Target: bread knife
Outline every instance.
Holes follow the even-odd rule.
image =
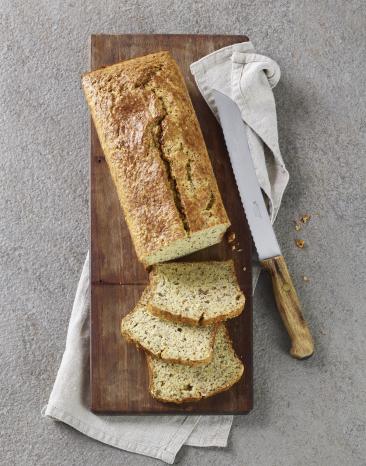
[[[285,261],[280,249],[264,200],[254,167],[247,139],[247,127],[241,116],[240,110],[234,101],[219,91],[213,90],[213,94],[235,178],[240,196],[255,246],[257,250],[261,266],[271,275],[276,304],[291,341],[290,353],[294,358],[303,359],[310,357],[314,351],[314,343],[308,326],[303,316],[299,299]]]

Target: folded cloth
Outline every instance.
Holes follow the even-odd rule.
[[[222,447],[226,446],[232,423],[233,416],[98,416],[89,411],[89,256],[87,256],[78,286],[68,329],[65,350],[52,392],[44,412],[45,416],[64,422],[92,438],[121,449],[157,458],[169,463],[173,463],[176,455],[183,445],[206,447],[211,446]],[[278,147],[276,114],[273,95],[271,89],[279,80],[279,70],[277,64],[265,57],[255,54],[251,43],[244,43],[224,48],[192,64],[191,68],[201,92],[214,112],[217,111],[209,91],[213,87],[225,93],[238,103],[244,119],[249,126],[248,134],[251,151],[260,183],[270,202],[271,219],[275,219],[288,178]],[[272,152],[273,158],[265,158],[263,147],[265,143]]]
[[[276,86],[280,78],[280,69],[276,62],[269,58],[255,53],[251,42],[245,42],[226,47],[210,54],[191,64],[190,68],[199,89],[214,114],[218,118],[216,106],[212,93],[212,89],[218,90],[234,100],[240,109],[242,117],[247,125],[248,142],[259,184],[269,200],[269,210],[272,222],[275,220],[289,177],[279,149],[276,110],[272,88]],[[270,150],[265,152],[265,147]]]

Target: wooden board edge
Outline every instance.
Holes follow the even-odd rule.
[[[167,34],[159,33],[147,34],[141,33],[137,34],[131,33],[116,34],[100,33],[94,33],[90,35],[91,47],[96,39],[101,38],[108,37],[112,38],[117,37],[142,37],[151,36],[157,38],[162,38],[168,36],[178,38],[187,38],[193,36],[200,39],[212,37],[217,38],[239,39],[243,42],[249,42],[250,40],[247,35],[235,34],[191,34],[187,33],[177,34]]]

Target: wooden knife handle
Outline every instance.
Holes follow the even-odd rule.
[[[291,346],[290,353],[294,358],[301,359],[310,357],[314,351],[314,343],[308,326],[302,314],[300,303],[285,261],[284,256],[278,256],[273,258],[261,261],[261,265],[269,272],[272,278],[273,289],[278,310],[289,335],[291,340]]]

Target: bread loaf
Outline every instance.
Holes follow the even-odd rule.
[[[221,198],[199,124],[180,70],[168,52],[160,52],[120,63],[85,74],[82,79],[82,85],[94,122],[124,213],[138,257],[146,266],[188,254],[219,242],[230,224]]]

